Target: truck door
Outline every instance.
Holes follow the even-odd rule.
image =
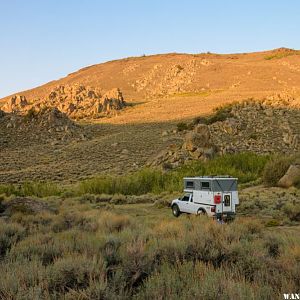
[[[222,206],[223,212],[231,212],[232,210],[232,194],[230,193],[223,193],[223,197]]]
[[[181,212],[185,212],[189,213],[190,211],[190,204],[191,204],[190,200],[192,196],[192,194],[188,193],[186,194],[182,197],[178,203],[179,204],[179,208]]]

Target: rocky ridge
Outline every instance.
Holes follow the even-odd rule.
[[[60,85],[54,88],[45,98],[28,101],[25,96],[19,95],[15,95],[8,100],[2,108],[5,112],[12,113],[27,113],[29,110],[34,109],[38,111],[47,108],[56,108],[70,117],[75,119],[90,118],[95,118],[114,113],[124,108],[126,104],[121,91],[117,88],[110,90],[104,94],[98,89],[87,87],[83,85],[76,84],[74,85]]]
[[[176,133],[181,139],[180,145],[172,145],[167,149],[162,151],[153,159],[149,161],[149,165],[154,166],[158,166],[175,167],[190,160],[204,160],[209,159],[216,155],[230,153],[244,152],[248,151],[263,154],[279,153],[284,154],[292,154],[300,151],[300,111],[291,107],[290,108],[273,106],[270,101],[254,101],[252,100],[241,103],[232,105],[219,110],[216,114],[208,118],[199,118],[187,126],[193,129]]]

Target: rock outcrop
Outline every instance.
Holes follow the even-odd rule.
[[[193,131],[187,133],[184,139],[183,149],[187,151],[193,159],[203,159],[212,158],[216,151],[216,147],[212,144],[211,139],[210,131],[208,126],[204,124],[200,124],[195,127]]]
[[[296,184],[300,183],[300,164],[294,164],[290,166],[286,173],[278,182],[278,186],[286,188],[290,187]]]
[[[5,112],[4,111],[0,109],[0,118],[4,117],[5,116]]]
[[[8,113],[0,119],[0,146],[4,147],[6,144],[22,146],[35,144],[37,143],[41,144],[48,143],[52,144],[63,143],[67,143],[71,141],[79,141],[88,139],[88,134],[84,127],[76,124],[64,113],[55,108],[47,107],[38,111],[32,108],[24,115],[14,114],[16,113]]]
[[[7,112],[20,112],[24,110],[28,105],[28,102],[25,96],[20,95],[16,95],[12,97],[5,103],[5,104],[2,109]]]
[[[43,212],[54,213],[55,209],[49,206],[45,201],[41,201],[34,199],[26,197],[17,197],[13,199],[2,204],[1,210],[0,217],[3,216],[9,217],[16,213],[31,214],[35,214]]]
[[[3,110],[7,112],[25,113],[31,109],[40,110],[47,108],[57,108],[62,112],[75,119],[86,118],[95,118],[114,113],[124,108],[126,104],[120,90],[116,88],[102,94],[100,90],[82,85],[59,85],[50,92],[48,96],[42,99],[36,99],[29,103],[25,96],[14,96],[3,106]]]
[[[161,152],[148,163],[153,166],[164,165],[168,167],[175,167],[189,160],[199,159],[204,160],[209,159],[218,154],[221,155],[228,153],[246,152],[248,151],[260,154],[266,154],[279,153],[289,155],[300,151],[300,112],[298,109],[270,106],[268,101],[252,101],[236,104],[220,110],[213,116],[206,118],[202,118],[194,124],[189,124],[186,128],[195,127],[191,130],[186,130],[177,134],[177,137],[182,139],[181,145],[172,145],[167,149]]]

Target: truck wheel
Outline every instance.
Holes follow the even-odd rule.
[[[180,213],[180,211],[178,205],[174,204],[172,207],[172,212],[175,217],[179,217]]]
[[[206,215],[206,211],[202,208],[201,208],[197,211],[197,215],[201,216]]]

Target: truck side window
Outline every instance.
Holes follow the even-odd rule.
[[[201,190],[210,190],[210,183],[208,182],[201,182]]]
[[[188,202],[190,197],[189,195],[184,195],[181,199],[181,201],[184,201]]]

